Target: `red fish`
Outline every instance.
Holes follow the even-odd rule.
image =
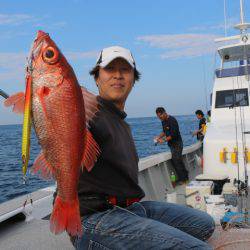
[[[80,87],[74,72],[66,59],[47,33],[39,30],[31,50],[27,70],[27,79],[31,78],[32,84],[32,120],[42,151],[35,161],[32,169],[34,173],[38,173],[45,178],[54,177],[57,182],[58,193],[54,205],[50,220],[50,228],[55,234],[63,232],[65,230],[72,236],[82,234],[82,229],[79,210],[79,204],[77,190],[79,176],[81,167],[85,167],[90,172],[99,154],[99,147],[88,130],[86,125],[87,121],[93,117],[97,106],[96,97]],[[22,105],[23,100],[20,93],[9,98],[6,102],[7,106],[17,103],[17,111],[23,110]]]

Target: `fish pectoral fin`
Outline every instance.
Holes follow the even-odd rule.
[[[24,112],[25,95],[24,92],[19,92],[15,94],[14,94],[9,97],[4,101],[4,105],[7,107],[13,106],[13,112],[21,114],[25,113]]]
[[[96,162],[98,157],[100,154],[100,150],[99,146],[92,136],[91,132],[88,130],[86,130],[86,135],[84,149],[82,161],[82,168],[86,167],[87,171],[91,171],[93,167],[95,162]]]
[[[86,122],[88,126],[89,121],[93,118],[98,110],[99,110],[98,105],[99,104],[97,98],[97,96],[88,91],[86,88],[82,87],[81,88],[82,94],[83,96],[85,111]]]
[[[49,164],[44,155],[43,152],[41,152],[36,159],[31,169],[31,172],[38,175],[39,176],[44,179],[48,180],[53,178],[54,176],[54,172],[52,166]]]

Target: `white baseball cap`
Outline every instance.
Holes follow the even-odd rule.
[[[103,68],[105,67],[116,58],[122,58],[128,62],[133,68],[136,68],[135,62],[130,50],[127,49],[119,46],[111,46],[113,47],[104,48],[101,52],[98,58],[96,65],[98,65],[102,67]]]

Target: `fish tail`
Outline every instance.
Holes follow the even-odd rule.
[[[57,195],[54,205],[53,211],[50,218],[50,229],[54,234],[58,234],[63,232],[65,230],[72,236],[81,236],[82,234],[82,228],[79,209],[79,202],[78,197],[72,201],[63,201],[59,195]]]

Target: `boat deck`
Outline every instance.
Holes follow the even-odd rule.
[[[35,219],[29,222],[16,222],[14,225],[4,226],[4,228],[0,227],[0,233],[1,237],[0,244],[0,249],[5,249],[5,250],[9,249],[28,250],[34,249],[41,250],[57,249],[64,250],[68,249],[69,250],[74,248],[69,239],[68,235],[65,233],[56,236],[50,232],[49,225],[49,220],[39,220]]]
[[[65,232],[56,236],[50,232],[49,225],[49,215],[52,209],[53,194],[55,187],[50,187],[36,191],[28,196],[23,196],[4,203],[0,204],[0,249],[11,250],[15,249],[26,250],[36,249],[41,250],[56,249],[65,250],[74,248],[69,239],[69,236]],[[162,153],[155,156],[148,157],[140,160],[139,167],[139,181],[146,193],[145,199],[150,200],[169,201],[169,196],[174,193],[175,202],[181,204],[186,204],[185,185],[178,185],[174,190],[171,184],[169,173],[174,170],[171,161],[171,157],[170,153]],[[249,249],[250,237],[250,229],[243,229],[239,230],[234,228],[224,231],[218,226],[214,234],[209,241],[210,245],[217,249],[236,249],[234,245],[238,245],[237,249]],[[196,176],[201,173],[201,168],[197,160],[197,156],[201,155],[200,149],[200,145],[196,144],[185,148],[183,157],[186,166],[189,172],[189,178],[192,180]],[[24,202],[28,197],[28,201],[24,209]],[[33,204],[30,203],[30,197],[33,201]]]
[[[0,224],[0,249],[11,250],[15,249],[22,250],[29,250],[33,249],[42,250],[54,249],[67,250],[74,249],[74,248],[70,241],[69,236],[65,232],[59,235],[55,235],[50,232],[49,227],[49,222],[48,217],[43,219],[34,218],[30,221],[26,221],[22,220],[9,223],[4,222]],[[213,249],[227,249],[225,250],[234,249],[244,249],[249,249],[250,237],[250,229],[240,229],[232,228],[226,231],[222,230],[221,226],[217,226],[215,231],[213,235],[209,240],[209,244],[215,248]],[[185,185],[180,185],[175,188],[176,198],[177,203],[185,204]],[[43,196],[38,190],[36,194],[41,197]],[[52,196],[50,193],[49,196],[52,203]]]
[[[5,202],[0,205],[0,222],[1,222],[19,213],[25,212],[24,204],[25,202],[25,206],[28,207],[32,205],[36,205],[37,206],[36,202],[40,202],[44,199],[47,199],[51,194],[52,196],[55,189],[52,187],[48,187],[34,192],[31,194],[27,195],[23,195],[14,199]],[[31,204],[31,198],[32,199],[32,203],[34,204]]]

